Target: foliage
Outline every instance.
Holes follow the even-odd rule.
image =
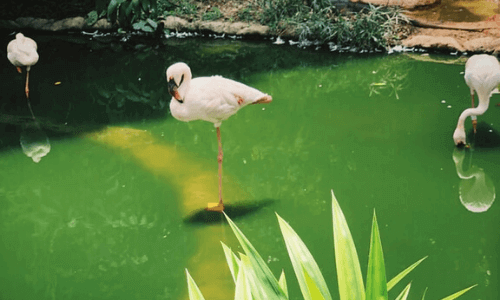
[[[242,21],[249,22],[253,20],[254,18],[252,11],[253,11],[252,7],[247,7],[242,9],[237,12],[238,19]]]
[[[275,34],[279,34],[290,26],[294,27],[300,41],[303,42],[309,39],[315,39],[324,42],[332,41],[341,47],[349,47],[361,50],[369,50],[387,47],[389,41],[397,40],[402,27],[410,22],[402,13],[399,8],[377,7],[371,5],[358,13],[342,12],[336,9],[331,0],[312,0],[304,2],[299,0],[260,0],[260,4],[263,9],[261,16],[261,22],[271,27]]]
[[[193,4],[188,0],[181,0],[176,4],[172,4],[171,2],[167,1],[160,1],[161,5],[160,11],[161,11],[166,15],[168,15],[190,17],[194,16],[197,12],[197,6]]]
[[[211,9],[203,14],[202,19],[203,20],[215,20],[219,19],[223,16],[222,13],[219,8],[215,7],[211,7]]]
[[[137,22],[132,25],[133,29],[138,30],[140,30],[144,32],[154,32],[158,26],[157,23],[152,20],[148,18],[149,19],[144,20],[141,20]]]
[[[332,204],[334,245],[340,300],[346,300],[359,299],[363,300],[388,299],[387,292],[391,289],[427,257],[422,258],[401,272],[388,282],[386,281],[385,268],[382,247],[375,212],[373,217],[367,276],[365,289],[355,246],[343,213],[332,191]],[[223,248],[229,268],[236,286],[234,299],[288,299],[286,279],[283,271],[278,281],[254,247],[229,217],[225,215],[244,252],[237,255],[222,242]],[[316,299],[331,300],[332,297],[318,265],[304,243],[287,222],[277,215],[279,225],[304,299]],[[196,284],[187,271],[189,295],[191,300],[204,299]],[[412,283],[410,283],[397,295],[396,300],[406,300]],[[441,300],[454,300],[475,286],[473,285]]]
[[[156,19],[157,15],[157,0],[96,0],[96,12],[101,16],[106,15],[109,20],[113,23],[118,23],[121,28],[129,28],[136,22],[140,20],[144,20],[149,17]],[[91,12],[87,18],[89,23],[95,16],[95,14]]]
[[[98,19],[98,14],[95,10],[88,13],[86,19],[86,24],[88,25],[92,25],[96,23]]]

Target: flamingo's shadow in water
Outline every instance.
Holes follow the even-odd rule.
[[[236,204],[231,204],[225,205],[224,212],[233,220],[234,220],[248,216],[257,212],[265,207],[270,205],[277,201],[273,199],[265,199],[263,200],[257,200],[239,202]],[[207,211],[202,209],[191,212],[187,217],[184,218],[184,222],[190,224],[196,225],[207,224],[219,224],[225,221],[224,215],[219,212]]]
[[[477,127],[477,131],[475,135],[471,129],[468,134],[468,139],[471,139],[472,143],[475,147],[486,148],[500,148],[500,133],[487,123],[485,122],[478,122]]]

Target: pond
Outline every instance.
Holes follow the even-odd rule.
[[[284,269],[292,299],[302,299],[274,212],[289,222],[313,253],[334,296],[338,295],[333,251],[331,189],[335,192],[354,237],[363,271],[366,275],[371,221],[375,209],[380,228],[388,279],[422,257],[429,256],[405,281],[412,281],[410,299],[420,299],[428,286],[426,299],[439,299],[477,283],[462,299],[498,299],[500,205],[493,200],[500,181],[499,122],[498,95],[494,95],[488,112],[479,118],[478,134],[469,133],[470,149],[456,150],[452,137],[459,114],[470,105],[469,90],[463,79],[464,58],[434,54],[354,54],[305,49],[263,41],[203,38],[172,38],[157,45],[156,41],[122,43],[105,36],[25,34],[38,41],[40,59],[30,72],[30,100],[37,122],[31,121],[24,93],[24,77],[6,59],[5,46],[1,50],[0,150],[0,299],[187,299],[186,267],[208,299],[231,299],[234,289],[220,241],[241,252],[229,227],[221,219],[209,224],[191,217],[209,202],[217,202],[217,141],[214,125],[201,121],[183,123],[169,115],[165,69],[178,60],[190,64],[194,77],[218,74],[246,83],[273,96],[272,104],[246,107],[221,125],[224,154],[224,202],[243,208],[243,212],[231,216],[277,275]],[[37,163],[23,153],[36,141],[50,151]],[[405,287],[402,282],[389,293],[391,300]],[[3,33],[3,45],[13,37]]]

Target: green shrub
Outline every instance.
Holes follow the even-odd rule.
[[[117,23],[122,28],[129,28],[136,22],[140,20],[144,20],[149,17],[156,19],[157,15],[157,0],[96,0],[96,13],[98,13],[99,17],[106,15],[109,20],[113,23]],[[93,21],[96,15],[92,12],[87,17],[87,23]]]
[[[382,246],[375,213],[373,217],[366,283],[366,290],[364,284],[358,257],[352,237],[343,213],[332,191],[332,203],[334,246],[340,300],[376,300],[387,300],[389,291],[426,258],[422,258],[404,270],[389,281],[386,281],[385,266],[383,255]],[[223,248],[229,268],[236,286],[234,299],[288,299],[286,276],[283,271],[279,280],[273,275],[267,264],[237,226],[225,215],[244,252],[237,255],[222,242]],[[332,296],[321,272],[316,262],[304,243],[287,222],[277,215],[279,225],[304,299],[316,299],[331,300]],[[187,270],[186,271],[190,300],[204,299],[199,289]],[[399,294],[395,300],[406,300],[411,286],[411,281]],[[449,296],[441,300],[454,300],[475,286],[474,285]]]
[[[252,21],[254,19],[253,12],[252,14],[253,9],[250,7],[245,7],[247,8],[242,9],[237,12],[238,19],[241,21],[248,22]]]
[[[212,7],[209,11],[205,12],[202,16],[202,20],[216,20],[221,18],[222,17],[222,13],[219,8],[215,7]]]
[[[182,16],[186,16],[190,17],[195,15],[197,12],[197,6],[189,1],[190,0],[182,0],[177,3],[178,4],[173,4],[170,2],[166,1],[162,1],[162,6],[160,10],[160,11],[164,12],[165,15]]]

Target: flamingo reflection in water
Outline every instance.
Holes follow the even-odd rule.
[[[466,171],[463,166],[466,152],[472,153],[470,149],[455,149],[453,153],[453,160],[456,167],[457,175],[461,178],[459,186],[459,197],[462,204],[465,208],[472,212],[478,213],[487,211],[492,205],[496,197],[495,187],[490,177],[483,170],[475,165],[470,166]]]
[[[31,67],[37,63],[39,58],[37,51],[37,44],[33,39],[26,37],[21,33],[17,33],[15,39],[9,42],[7,49],[7,56],[9,60],[17,69],[19,73],[23,73],[21,67],[26,67],[26,76],[25,91],[28,107],[31,113],[32,121],[27,121],[23,126],[20,141],[21,146],[24,154],[33,159],[33,161],[37,163],[46,155],[50,152],[50,143],[47,136],[38,123],[33,112],[29,98],[29,74]]]

